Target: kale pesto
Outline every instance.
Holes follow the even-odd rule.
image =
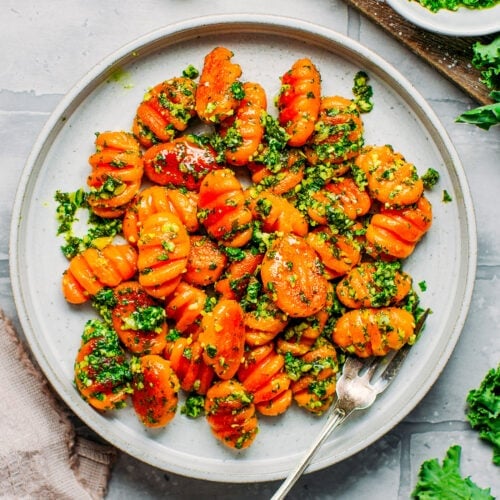
[[[363,71],[358,71],[354,78],[354,82],[352,90],[354,97],[355,95],[354,101],[357,105],[361,113],[365,113],[370,112],[373,108],[373,101],[372,103],[373,91],[372,86],[368,84],[369,80],[369,76]]]
[[[139,307],[133,311],[130,315],[124,318],[123,323],[123,328],[125,329],[141,331],[148,331],[161,332],[162,326],[166,319],[165,307],[157,306],[153,306],[143,307]]]
[[[58,222],[58,226],[57,235],[64,235],[65,244],[61,246],[61,250],[66,257],[70,259],[88,248],[101,248],[111,241],[112,238],[121,233],[122,227],[122,222],[120,218],[110,219],[106,219],[98,216],[92,212],[87,202],[88,193],[86,193],[81,189],[69,193],[57,191],[54,197],[57,203],[56,214],[56,218]],[[87,212],[87,232],[82,236],[78,236],[74,234],[74,227],[76,222],[79,221],[78,215],[78,211]]]
[[[205,411],[204,406],[205,400],[204,396],[193,393],[188,395],[186,399],[185,403],[181,408],[181,414],[183,414],[190,418],[194,419],[205,415]]]
[[[440,10],[446,10],[455,11],[461,8],[465,8],[473,10],[484,9],[492,7],[498,4],[500,0],[415,0],[424,7],[432,12],[437,12]]]

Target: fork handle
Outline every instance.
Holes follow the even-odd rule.
[[[316,451],[335,428],[342,424],[352,411],[346,412],[338,407],[333,409],[333,410],[322,429],[311,446],[294,469],[271,498],[271,500],[283,500],[309,464]]]

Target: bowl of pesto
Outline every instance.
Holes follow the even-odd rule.
[[[500,31],[500,0],[387,0],[388,4],[400,15],[417,26],[432,32],[452,36],[477,36],[490,34]]]

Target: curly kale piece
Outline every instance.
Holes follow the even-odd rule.
[[[456,118],[456,122],[472,124],[477,126],[482,129],[487,130],[491,127],[500,123],[500,36],[497,36],[491,43],[485,44],[476,41],[472,46],[473,55],[471,61],[473,66],[481,71],[481,81],[491,91],[490,96],[494,103],[478,107],[465,112]]]
[[[454,500],[459,499],[482,500],[494,500],[494,498],[490,493],[490,488],[484,489],[477,486],[469,477],[463,478],[460,473],[460,466],[461,446],[455,445],[449,448],[441,466],[436,458],[425,461],[421,466],[418,476],[418,481],[412,493],[412,498],[420,500]]]
[[[479,431],[479,437],[493,444],[493,463],[500,466],[500,363],[495,370],[493,367],[486,375],[478,388],[470,391],[467,397],[468,409],[467,418],[472,428]]]

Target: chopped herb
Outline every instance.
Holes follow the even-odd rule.
[[[328,205],[326,208],[326,215],[329,227],[333,229],[335,233],[345,234],[349,232],[350,228],[354,225],[354,221],[346,215],[346,213],[341,208],[336,208],[332,205]]]
[[[176,329],[175,328],[171,328],[168,333],[166,338],[169,342],[173,342],[179,338],[181,337],[181,336],[180,332]]]
[[[442,200],[445,204],[446,203],[453,201],[451,196],[450,195],[446,190],[443,190]]]
[[[204,397],[202,395],[194,394],[190,394],[186,399],[185,404],[181,408],[181,413],[185,415],[190,418],[197,418],[205,415],[204,405],[205,401]]]
[[[217,354],[217,349],[215,346],[211,345],[207,345],[206,347],[205,345],[205,350],[206,354],[211,358],[214,358]]]
[[[124,182],[117,178],[110,175],[108,175],[102,185],[98,188],[92,188],[90,193],[92,197],[97,198],[104,199],[108,199],[117,195],[125,186]]]
[[[222,246],[222,249],[227,256],[233,261],[240,261],[244,259],[246,255],[244,251],[242,249]]]
[[[268,199],[264,197],[258,199],[256,204],[255,211],[264,218],[268,217],[271,211],[272,207],[272,202]]]
[[[234,151],[243,144],[243,138],[240,132],[234,124],[226,130],[224,137],[216,133],[212,135],[209,139],[209,143],[216,152],[217,153],[216,158],[217,163],[225,163],[225,155],[226,151]]]
[[[425,281],[422,281],[418,283],[418,285],[421,291],[423,292],[427,290],[427,285]]]
[[[243,86],[241,82],[234,82],[231,86],[231,91],[235,99],[240,100],[242,100],[245,96],[245,94]]]
[[[196,69],[193,65],[189,65],[188,67],[183,70],[182,74],[184,77],[194,79],[198,77],[199,76],[199,72],[197,68]]]
[[[216,297],[212,296],[208,296],[205,302],[204,309],[205,312],[211,312],[217,303],[217,301]]]
[[[246,293],[242,299],[240,303],[243,309],[247,310],[251,309],[259,304],[260,295],[261,291],[261,283],[255,279],[249,281],[246,289]]]
[[[299,380],[302,375],[303,375],[302,366],[305,363],[298,357],[293,356],[290,352],[286,352],[284,358],[285,356],[285,370],[287,374],[291,380],[295,381]]]

